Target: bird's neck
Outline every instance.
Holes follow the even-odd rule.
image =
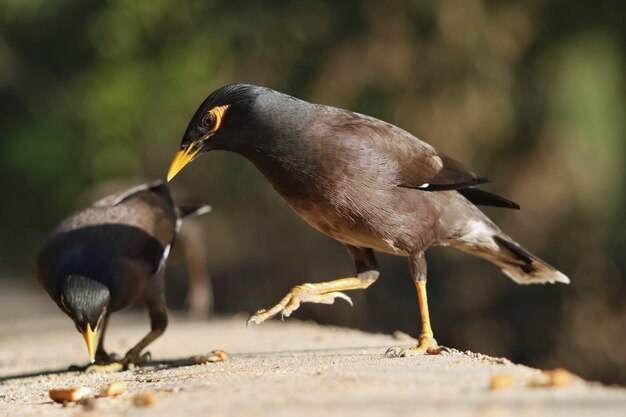
[[[310,160],[312,156],[309,150],[309,145],[304,138],[296,136],[290,137],[284,136],[276,137],[263,138],[245,150],[237,152],[253,163],[279,193],[285,198],[300,193],[311,183],[310,178],[314,176],[318,166]]]
[[[290,105],[285,107],[282,101],[277,104],[261,107],[244,137],[242,138],[245,143],[239,143],[234,151],[250,160],[269,181],[280,194],[286,196],[298,191],[307,186],[311,177],[316,175],[316,171],[320,165],[313,160],[317,154],[312,150],[313,144],[307,132],[310,116],[310,104],[296,99],[289,101]]]

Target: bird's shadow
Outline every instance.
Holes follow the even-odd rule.
[[[237,353],[231,357],[243,358],[247,358],[269,356],[286,356],[291,357],[298,355],[310,353],[325,354],[337,356],[341,356],[343,351],[347,354],[354,353],[354,351],[361,351],[365,349],[376,349],[376,347],[369,346],[367,347],[354,347],[334,348],[312,349],[273,351]],[[83,374],[89,365],[83,366],[72,366],[65,368],[61,368],[21,373],[12,375],[0,376],[0,385],[10,381],[20,380],[37,377],[70,374]],[[185,357],[183,358],[154,360],[150,360],[136,364],[134,369],[160,370],[185,367],[199,365],[192,357]],[[110,371],[110,373],[121,372],[126,370]],[[384,349],[381,345],[380,349]]]
[[[73,365],[69,367],[29,372],[28,372],[3,376],[0,376],[0,385],[10,381],[19,380],[37,377],[58,375],[71,374],[83,374],[90,365],[81,366]],[[150,368],[155,369],[166,369],[197,365],[191,358],[181,358],[183,359],[152,360],[136,364],[134,369]],[[119,370],[107,372],[108,373],[122,372],[128,369],[121,369]],[[98,372],[93,373],[98,375]]]
[[[14,380],[27,379],[27,378],[43,376],[60,375],[67,373],[71,373],[76,371],[71,370],[68,368],[61,368],[59,369],[54,369],[41,371],[37,371],[17,374],[12,375],[0,376],[0,385],[6,382]]]

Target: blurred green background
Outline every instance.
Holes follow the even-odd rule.
[[[626,384],[626,211],[624,158],[626,154],[626,7],[624,1],[502,1],[460,0],[426,1],[173,1],[0,0],[0,172],[1,190],[0,279],[34,282],[34,256],[44,236],[60,219],[86,203],[86,194],[105,183],[132,184],[164,175],[192,113],[207,94],[225,84],[241,81],[263,85],[312,101],[337,106],[376,116],[406,129],[495,182],[486,188],[521,203],[522,212],[487,209],[488,214],[518,241],[571,277],[571,286],[519,286],[485,262],[446,248],[428,251],[431,312],[436,338],[444,345],[498,355],[539,367],[563,366],[587,378]],[[216,312],[251,312],[273,304],[293,285],[352,275],[349,257],[340,244],[313,230],[291,212],[252,165],[239,156],[217,152],[202,157],[178,176],[171,187],[196,200],[210,202],[215,210],[200,223],[207,248],[206,258],[215,291]],[[416,296],[404,258],[379,255],[382,278],[366,292],[353,293],[355,305],[303,306],[293,317],[386,332],[400,330],[417,337],[420,328]],[[181,274],[175,264],[169,275]]]

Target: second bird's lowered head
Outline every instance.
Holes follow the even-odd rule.
[[[95,361],[96,347],[96,337],[105,317],[110,299],[110,291],[108,287],[94,279],[79,275],[68,275],[61,280],[60,287],[60,296],[59,300],[61,307],[74,322],[78,331],[83,335],[88,349],[91,362]]]

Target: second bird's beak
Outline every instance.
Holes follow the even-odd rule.
[[[194,142],[185,149],[182,148],[176,153],[168,171],[167,178],[168,182],[173,178],[190,162],[197,156],[202,149],[204,145],[200,140]]]
[[[87,324],[86,330],[82,333],[86,342],[89,355],[91,363],[95,363],[95,344],[96,340],[97,328],[94,330],[92,330],[90,324]]]

